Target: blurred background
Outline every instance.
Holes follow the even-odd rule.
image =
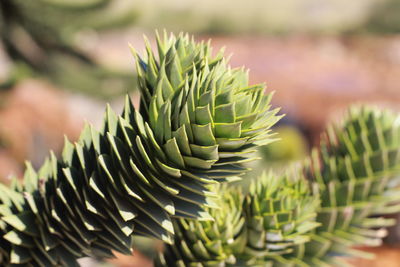
[[[266,82],[269,90],[276,92],[272,103],[288,115],[276,128],[282,140],[269,146],[261,152],[263,166],[279,168],[308,154],[310,146],[318,142],[319,135],[328,120],[338,119],[348,104],[366,102],[400,111],[400,0],[287,0],[283,1],[261,0],[238,1],[234,0],[167,0],[29,0],[0,0],[0,179],[6,184],[12,175],[21,176],[26,158],[38,168],[50,149],[60,153],[64,135],[75,141],[85,120],[97,125],[101,123],[103,111],[107,102],[117,110],[121,110],[123,97],[127,92],[137,99],[134,64],[128,45],[132,44],[139,52],[143,50],[143,33],[154,43],[154,29],[195,34],[196,40],[211,39],[215,51],[224,46],[228,54],[232,54],[231,65],[250,68],[250,78],[253,83]],[[138,251],[134,257],[120,257],[104,264],[83,259],[82,266],[151,266],[149,259],[162,244],[147,240],[138,240]],[[395,226],[383,247],[372,250],[379,254],[376,261],[356,261],[357,266],[399,266],[400,252],[396,247],[400,235]]]

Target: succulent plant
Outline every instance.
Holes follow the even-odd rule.
[[[243,169],[239,164],[253,159],[256,146],[267,144],[274,140],[271,134],[270,127],[278,121],[281,116],[277,116],[279,109],[271,109],[270,102],[272,94],[265,94],[265,86],[261,84],[248,86],[248,72],[241,69],[232,69],[227,65],[221,50],[216,56],[212,57],[209,43],[197,43],[187,35],[180,35],[179,39],[165,36],[163,41],[157,37],[158,60],[154,55],[149,45],[147,45],[147,61],[143,60],[135,52],[141,95],[140,114],[148,121],[156,140],[166,151],[176,166],[183,169],[190,168],[201,170],[209,176],[220,176],[225,177],[243,173]]]
[[[186,219],[182,219],[174,220],[175,237],[175,241],[173,245],[167,245],[164,253],[159,253],[154,266],[237,266],[241,263],[237,256],[243,253],[246,243],[246,230],[245,219],[242,208],[243,200],[243,194],[235,189],[220,188],[215,190],[221,197],[218,202],[218,208],[208,209],[214,221],[201,221]]]
[[[156,261],[156,266],[250,266],[266,266],[272,264],[273,260],[285,260],[280,258],[281,254],[289,253],[296,249],[298,244],[302,244],[308,241],[310,232],[319,225],[315,220],[317,207],[319,199],[311,194],[307,181],[296,172],[289,172],[281,176],[271,173],[262,175],[251,184],[249,192],[244,194],[240,188],[235,186],[224,190],[220,193],[224,196],[218,209],[211,209],[210,213],[215,222],[201,222],[190,220],[182,220],[174,221],[174,225],[177,232],[173,245],[166,245],[165,251],[159,255]]]
[[[261,262],[266,258],[273,257],[289,253],[301,253],[297,250],[299,244],[303,244],[309,241],[310,232],[320,225],[315,220],[317,215],[316,210],[319,204],[319,198],[313,195],[309,184],[304,177],[294,170],[292,170],[281,176],[271,173],[267,175],[265,173],[250,185],[250,189],[245,199],[245,208],[246,220],[248,231],[248,237],[246,249],[247,258],[262,259]]]
[[[382,237],[386,235],[385,227],[395,224],[395,220],[383,217],[382,215],[394,213],[400,211],[400,119],[399,115],[389,111],[371,107],[354,107],[349,110],[347,117],[343,123],[329,126],[325,133],[319,149],[314,151],[313,156],[306,168],[307,177],[318,185],[318,194],[321,200],[321,205],[318,211],[317,221],[321,223],[321,227],[317,228],[309,243],[305,245],[304,260],[307,264],[313,265],[317,264],[321,266],[332,264],[343,266],[343,257],[339,258],[336,256],[369,256],[364,252],[352,248],[352,246],[359,245],[377,246],[381,244]]]
[[[368,107],[351,108],[346,120],[341,124],[330,125],[325,133],[320,146],[314,150],[312,157],[299,166],[281,176],[276,174],[263,175],[252,184],[248,193],[244,196],[239,190],[231,189],[226,191],[237,199],[243,198],[242,207],[231,207],[234,216],[240,208],[246,230],[240,231],[241,249],[234,254],[231,263],[218,257],[232,251],[228,243],[223,243],[222,252],[204,254],[192,253],[194,246],[189,246],[188,250],[181,248],[181,243],[190,244],[207,243],[209,239],[208,235],[201,235],[204,223],[190,223],[191,227],[176,226],[183,234],[175,236],[175,243],[167,246],[166,250],[157,259],[158,266],[230,266],[233,261],[233,266],[348,266],[345,256],[369,256],[365,252],[354,249],[354,245],[379,245],[386,232],[384,228],[394,223],[393,219],[387,219],[381,215],[398,212],[400,208],[399,184],[400,180],[400,117],[390,112]],[[214,232],[234,226],[236,221],[226,220],[224,224],[216,223]],[[224,217],[229,218],[229,214],[224,207]],[[212,241],[222,240],[217,236]],[[220,216],[217,211],[211,215]]]
[[[174,233],[172,218],[180,217],[201,220],[212,219],[204,208],[216,206],[216,195],[210,188],[211,184],[233,180],[248,170],[241,164],[255,158],[253,154],[256,147],[274,141],[269,129],[278,119],[277,110],[271,110],[269,103],[272,94],[265,95],[263,85],[248,86],[247,73],[241,69],[231,69],[221,55],[212,59],[209,44],[202,43],[198,44],[185,35],[158,40],[159,61],[155,60],[148,47],[148,61],[138,58],[139,87],[142,94],[140,110],[135,110],[128,96],[122,115],[118,116],[108,106],[105,113],[104,124],[99,131],[87,123],[77,143],[72,143],[66,139],[61,160],[51,153],[41,169],[36,172],[28,163],[23,184],[15,182],[11,189],[1,185],[0,210],[0,259],[3,265],[24,264],[36,266],[52,266],[56,265],[77,266],[76,259],[86,256],[103,258],[112,257],[112,250],[127,254],[132,252],[132,235],[142,235],[158,238],[170,243]]]

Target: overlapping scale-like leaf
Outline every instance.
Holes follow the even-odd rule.
[[[361,252],[353,249],[350,246],[359,245],[379,245],[386,232],[384,228],[394,223],[394,219],[388,219],[380,216],[400,211],[400,203],[399,185],[400,177],[400,131],[399,116],[387,111],[381,111],[375,108],[365,107],[350,109],[348,117],[343,124],[329,127],[326,132],[319,151],[315,150],[309,165],[306,169],[308,177],[318,185],[321,202],[321,206],[318,211],[317,221],[321,224],[304,248],[305,252],[302,260],[311,266],[316,265],[333,264],[339,266],[345,264],[339,256],[368,256]]]
[[[237,257],[243,253],[246,243],[246,232],[245,219],[242,213],[243,194],[235,189],[217,190],[222,197],[218,202],[219,209],[212,209],[209,211],[214,220],[212,221],[200,221],[180,219],[174,221],[174,226],[176,233],[173,245],[167,245],[164,252],[159,254],[155,262],[155,266],[200,266],[239,266],[242,264]]]
[[[280,255],[292,253],[303,253],[298,251],[299,245],[308,242],[310,233],[319,225],[315,220],[319,200],[316,196],[311,194],[308,181],[294,172],[283,176],[271,174],[264,174],[252,184],[248,193],[244,194],[237,188],[231,188],[224,192],[224,197],[219,209],[210,210],[215,222],[200,222],[184,220],[175,221],[174,225],[177,232],[174,244],[166,246],[165,251],[156,259],[156,266],[273,266],[277,265],[285,266],[287,260]]]
[[[288,173],[282,177],[271,175],[265,176],[251,185],[249,192],[244,198],[242,213],[245,219],[246,230],[245,247],[235,254],[235,266],[349,266],[342,256],[368,256],[367,253],[354,249],[354,245],[379,245],[386,233],[385,228],[395,222],[380,215],[399,212],[400,206],[399,191],[400,169],[400,120],[397,114],[372,108],[364,107],[351,109],[344,123],[329,127],[318,150],[314,150],[312,157],[300,168]],[[215,259],[215,254],[192,253],[180,247],[182,240],[191,240],[186,244],[194,244],[206,240],[203,235],[189,234],[190,239],[182,234],[186,233],[202,233],[202,228],[195,224],[191,224],[197,227],[183,228],[181,235],[175,236],[175,245],[169,246],[158,264],[162,266],[230,266],[226,261],[213,261],[214,265],[207,264]],[[229,219],[223,225],[216,224],[220,230],[231,224]],[[230,251],[227,245],[224,251]],[[177,229],[182,229],[178,224]]]
[[[28,164],[23,184],[16,183],[11,189],[2,188],[0,216],[0,252],[2,265],[29,264],[36,266],[52,266],[56,265],[77,266],[76,259],[86,256],[112,257],[112,250],[127,254],[131,253],[132,234],[137,234],[158,238],[170,243],[174,233],[172,218],[177,217],[205,220],[212,219],[205,209],[215,207],[216,194],[209,190],[209,184],[233,180],[247,170],[241,164],[255,157],[251,155],[255,147],[273,141],[269,129],[279,118],[269,104],[271,95],[264,95],[264,86],[248,86],[247,75],[243,70],[230,69],[219,54],[215,59],[210,56],[210,44],[197,43],[185,36],[158,41],[158,61],[148,47],[146,62],[137,56],[139,79],[139,88],[142,94],[140,111],[135,110],[128,96],[122,115],[117,115],[108,107],[105,113],[104,125],[99,132],[87,123],[77,143],[66,141],[61,160],[57,160],[52,152],[38,173]]]
[[[301,253],[301,251],[297,251],[297,245],[308,242],[310,233],[319,225],[315,220],[316,216],[316,209],[319,203],[319,199],[311,194],[311,189],[307,181],[297,172],[291,171],[281,177],[273,174],[264,174],[250,186],[250,190],[246,197],[245,204],[245,211],[248,230],[248,238],[246,250],[247,257],[253,257],[257,259],[260,264],[271,259],[279,259],[279,256],[289,253]]]
[[[265,86],[261,85],[248,86],[248,73],[242,69],[231,69],[222,57],[222,51],[212,58],[210,44],[202,43],[196,43],[187,36],[181,35],[178,39],[164,37],[164,40],[157,39],[158,58],[154,54],[148,44],[146,61],[137,55],[138,77],[142,94],[140,111],[144,118],[148,118],[150,128],[154,133],[155,140],[169,160],[165,161],[158,159],[173,171],[180,174],[184,177],[195,174],[204,180],[231,180],[235,176],[240,175],[246,170],[239,164],[255,159],[255,147],[274,141],[269,128],[281,118],[277,115],[278,109],[271,109],[270,102],[272,94],[265,95]]]

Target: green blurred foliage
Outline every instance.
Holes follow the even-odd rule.
[[[386,0],[379,3],[371,14],[367,21],[365,25],[365,30],[369,32],[380,33],[400,33],[400,0]]]
[[[296,128],[292,126],[280,126],[275,129],[278,134],[280,140],[273,143],[267,146],[261,147],[259,151],[265,161],[271,163],[282,163],[286,165],[289,162],[293,161],[297,161],[305,158],[308,153],[308,148],[307,141],[301,132]]]
[[[280,139],[266,146],[260,147],[257,152],[261,160],[247,163],[246,166],[252,169],[251,171],[245,174],[245,178],[233,184],[239,184],[246,193],[250,184],[253,180],[258,179],[260,173],[266,170],[272,170],[278,174],[279,174],[285,170],[290,166],[294,167],[309,154],[309,143],[303,134],[296,126],[290,125],[282,125],[274,127],[274,132],[277,132],[276,137]]]
[[[65,88],[71,88],[100,97],[107,97],[121,94],[121,90],[103,89],[111,85],[110,81],[118,80],[120,83],[131,84],[135,78],[121,70],[110,69],[97,63],[96,59],[83,50],[78,37],[83,32],[96,32],[101,30],[116,29],[131,25],[136,21],[138,14],[129,2],[120,0],[87,0],[83,1],[73,0],[1,0],[0,5],[0,38],[1,44],[10,60],[11,70],[8,76],[0,82],[2,88],[7,88],[26,76],[26,68],[30,69],[31,76],[46,77],[58,85]]]
[[[248,1],[230,0],[222,0],[218,1],[208,0],[199,1],[189,0],[136,0],[141,15],[138,25],[151,29],[158,28],[167,28],[167,30],[197,32],[212,34],[289,34],[293,33],[322,34],[363,33],[367,31],[376,33],[385,32],[398,32],[400,28],[400,19],[399,12],[400,1],[396,0],[332,0],[328,1],[312,0],[287,0],[283,1],[267,0],[252,0]]]
[[[248,1],[230,0],[213,1],[209,0],[198,1],[190,0],[186,1],[178,0],[137,0],[142,10],[139,24],[151,28],[163,26],[171,30],[213,33],[235,33],[276,34],[301,33],[318,33],[327,34],[344,32],[361,27],[370,14],[376,4],[376,0],[355,0],[351,1],[341,0],[322,1],[318,0],[287,0],[283,1],[267,0],[252,0]]]
[[[74,92],[78,92],[90,95],[98,98],[109,99],[123,95],[134,89],[136,84],[136,75],[130,71],[123,71],[115,70],[101,66],[94,67],[91,65],[81,64],[78,59],[56,55],[51,58],[52,62],[53,68],[49,70],[47,74],[51,81],[64,87],[69,89]]]

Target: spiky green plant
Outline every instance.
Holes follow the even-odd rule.
[[[279,258],[281,254],[290,253],[297,244],[302,244],[309,241],[309,235],[312,230],[319,225],[315,221],[318,198],[310,194],[307,181],[296,173],[277,176],[270,173],[268,175],[264,174],[251,184],[249,192],[245,194],[237,187],[230,188],[220,193],[224,196],[218,209],[214,209],[209,212],[214,218],[214,222],[200,222],[181,219],[174,222],[175,229],[179,229],[179,234],[175,234],[175,242],[171,245],[167,245],[165,251],[159,254],[156,260],[156,266],[200,266],[263,266],[271,264],[273,259]]]
[[[242,218],[245,219],[246,231],[241,231],[240,240],[245,247],[234,255],[236,260],[232,266],[345,266],[349,265],[344,259],[349,256],[369,256],[364,252],[354,249],[355,245],[377,246],[386,233],[384,228],[394,223],[393,219],[387,219],[381,215],[398,212],[400,208],[400,116],[387,111],[381,111],[375,108],[351,108],[347,119],[342,123],[328,127],[320,146],[314,150],[313,155],[297,172],[290,172],[283,176],[273,175],[262,177],[252,185],[241,206],[232,208],[233,215],[242,208]],[[217,253],[200,254],[192,253],[194,246],[180,254],[175,253],[180,243],[188,237],[176,234],[174,245],[168,245],[164,253],[160,254],[157,260],[158,266],[228,266],[232,263],[219,259],[221,255],[231,251],[229,244],[223,243],[222,250]],[[190,235],[191,244],[208,243],[208,235]],[[197,229],[191,226],[189,233],[202,233],[203,223],[196,223]],[[231,224],[228,219],[225,224],[215,224],[215,233]],[[227,193],[240,200],[238,191],[230,189]],[[160,264],[161,259],[175,259],[175,261],[164,261],[164,265]]]
[[[315,221],[317,207],[319,203],[319,199],[311,194],[310,186],[304,178],[304,177],[295,172],[289,172],[280,177],[271,173],[267,176],[263,175],[250,185],[250,189],[244,201],[246,219],[248,230],[248,236],[246,248],[246,259],[272,257],[294,252],[299,253],[299,251],[295,251],[296,245],[308,242],[310,231],[316,228],[320,224]]]
[[[314,151],[312,158],[305,168],[308,178],[318,185],[321,202],[321,206],[318,212],[317,221],[322,224],[311,237],[311,241],[305,247],[304,262],[311,265],[316,264],[320,266],[335,264],[340,267],[346,265],[339,256],[369,256],[360,251],[352,249],[351,246],[360,245],[376,246],[381,244],[381,240],[386,234],[385,227],[393,225],[395,220],[382,217],[382,215],[398,212],[400,208],[400,190],[399,186],[400,178],[400,118],[398,114],[369,107],[351,108],[343,124],[329,126],[325,133],[319,149]]]
[[[15,181],[12,187],[0,186],[0,262],[5,266],[24,264],[35,266],[52,266],[56,265],[77,266],[76,259],[86,256],[105,258],[112,257],[113,250],[128,254],[132,252],[132,236],[136,234],[158,238],[171,243],[174,232],[172,218],[180,217],[188,219],[206,220],[211,218],[204,208],[215,207],[215,195],[210,188],[210,184],[233,180],[248,170],[241,163],[254,159],[255,147],[274,141],[269,129],[278,119],[277,110],[270,110],[271,94],[265,95],[264,85],[248,86],[247,72],[242,69],[230,69],[221,53],[213,58],[209,43],[196,43],[187,36],[158,38],[157,48],[159,56],[157,61],[148,45],[148,57],[144,60],[135,55],[138,63],[139,87],[142,94],[140,111],[135,110],[128,96],[122,113],[119,117],[108,107],[106,111],[103,126],[99,131],[87,124],[77,142],[71,143],[66,138],[61,160],[52,153],[37,172],[28,164],[22,184]]]
[[[175,238],[174,245],[167,246],[165,254],[159,254],[154,265],[159,266],[224,266],[237,266],[240,262],[236,255],[241,255],[245,249],[246,241],[246,226],[242,208],[243,198],[243,194],[224,188],[216,191],[221,197],[218,202],[218,208],[209,209],[210,214],[214,220],[212,221],[200,221],[184,219],[174,220]]]

